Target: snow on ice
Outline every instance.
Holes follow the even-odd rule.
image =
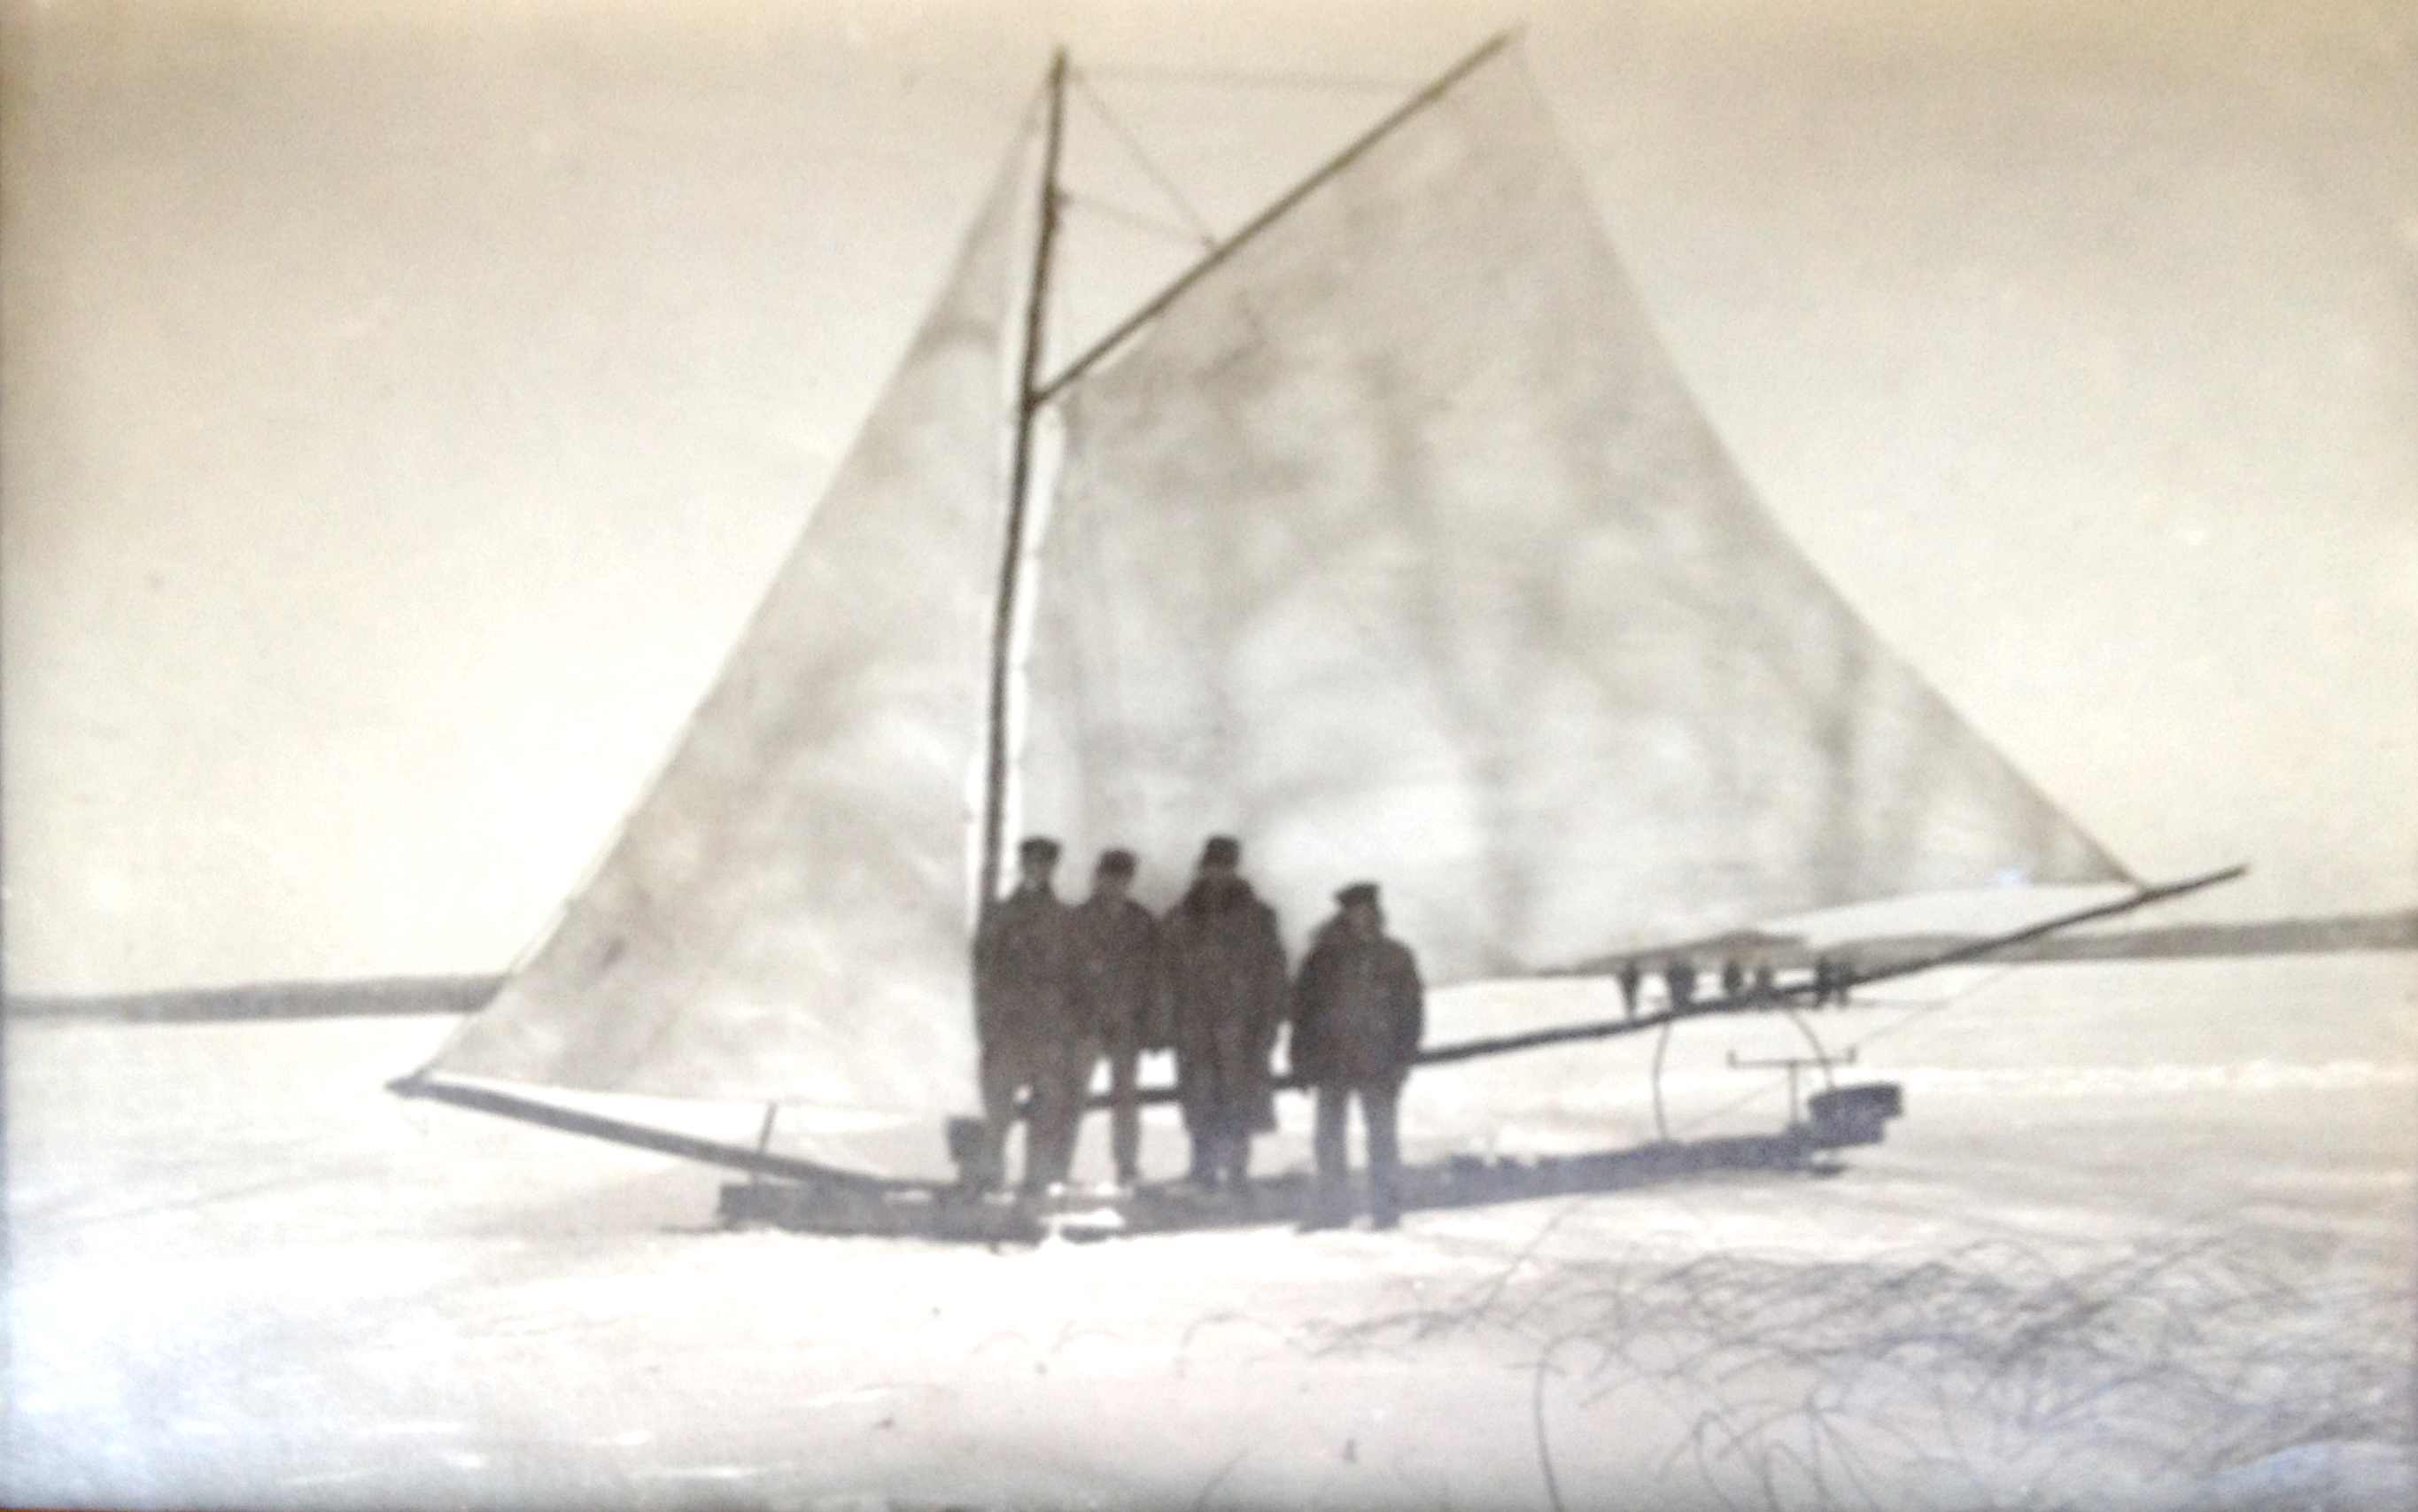
[[[1997,977],[1942,1011],[1920,982],[1816,1023],[1832,1047],[1861,1041],[1855,1075],[1904,1081],[1908,1116],[1829,1178],[1762,1173],[1411,1217],[1398,1235],[1252,1230],[1007,1250],[714,1229],[715,1172],[382,1093],[451,1027],[434,1017],[171,1027],[37,1023],[10,1031],[13,1370],[4,1489],[18,1503],[357,1507],[401,1504],[1265,1506],[2409,1505],[2417,1490],[2410,1447],[2418,1018],[2408,955],[2267,960],[2038,967]],[[1626,1146],[1652,1135],[1645,1046],[1610,1044],[1421,1073],[1407,1105],[1412,1151]],[[1767,1053],[1769,1026],[1701,1025],[1675,1039],[1664,1089],[1675,1135],[1773,1127],[1786,1113],[1777,1078],[1727,1071],[1722,1052]],[[1437,1033],[1601,1011],[1592,985],[1443,996]],[[1305,1162],[1303,1109],[1290,1105],[1262,1168]],[[1165,1173],[1183,1158],[1172,1123],[1149,1124],[1144,1160]]]

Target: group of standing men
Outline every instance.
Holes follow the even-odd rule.
[[[1289,1022],[1293,1077],[1317,1090],[1318,1227],[1340,1222],[1348,1214],[1344,1147],[1349,1098],[1360,1098],[1369,1149],[1373,1219],[1389,1228],[1399,1214],[1397,1103],[1423,1031],[1423,991],[1411,951],[1385,935],[1376,884],[1357,882],[1337,893],[1338,913],[1321,928],[1296,979],[1290,973],[1275,911],[1240,874],[1241,846],[1229,835],[1209,838],[1186,894],[1161,918],[1130,897],[1138,863],[1130,851],[1110,848],[1097,859],[1091,895],[1070,907],[1051,891],[1061,847],[1044,836],[1021,842],[1017,889],[986,911],[974,943],[974,977],[986,1136],[973,1177],[988,1187],[1003,1184],[1005,1143],[1024,1094],[1032,1096],[1023,1187],[1033,1193],[1067,1180],[1092,1079],[1103,1058],[1110,1064],[1113,1153],[1119,1184],[1130,1188],[1140,1178],[1139,1056],[1172,1048],[1183,1117],[1191,1143],[1190,1181],[1204,1189],[1229,1184],[1247,1196],[1251,1138],[1275,1130],[1273,1051]]]
[[[1719,971],[1721,989],[1720,1006],[1783,1003],[1776,970],[1769,961],[1759,961],[1750,970],[1735,956],[1724,958]],[[1814,957],[1808,985],[1812,1007],[1848,1006],[1857,978],[1851,964],[1835,962],[1827,955]],[[1663,969],[1668,1012],[1683,1014],[1695,1005],[1699,969],[1688,955],[1674,955]],[[1615,973],[1629,1019],[1638,1018],[1645,970],[1639,959],[1624,959]]]

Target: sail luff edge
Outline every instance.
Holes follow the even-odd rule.
[[[993,630],[986,745],[985,800],[976,905],[978,916],[987,915],[996,898],[1001,869],[1006,778],[1010,663],[1031,473],[1034,419],[1040,406],[1036,388],[1045,328],[1049,272],[1058,218],[1058,165],[1062,145],[1067,58],[1063,47],[1053,56],[1048,82],[1048,109],[1041,167],[1034,257],[1019,371],[1003,547]]]
[[[409,1081],[434,1074],[485,1012],[493,1008],[560,934],[581,898],[589,893],[626,844],[636,822],[669,778],[697,724],[728,675],[733,662],[772,611],[774,598],[769,587],[742,624],[727,653],[637,785],[635,795],[576,873],[574,881],[548,910],[539,927],[528,934],[476,1011],[469,1013],[425,1061],[402,1081]],[[1010,161],[1023,149],[1036,111],[1046,106],[1047,81],[1022,105],[1013,130]],[[884,387],[876,390],[877,412],[881,399],[913,358],[917,337],[912,331]],[[773,584],[801,546],[803,535],[813,526],[812,512],[774,571]],[[972,248],[962,241],[952,256],[952,266],[962,265]]]

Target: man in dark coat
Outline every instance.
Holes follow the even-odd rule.
[[[1191,1179],[1201,1186],[1245,1183],[1252,1135],[1275,1130],[1270,1055],[1288,1011],[1288,971],[1276,915],[1239,875],[1240,846],[1232,837],[1217,836],[1206,843],[1194,883],[1164,920],[1163,933],[1174,990],[1174,1022],[1179,1096],[1192,1144]]]
[[[1622,960],[1615,976],[1622,995],[1626,1016],[1633,1020],[1637,1016],[1643,975],[1639,962],[1634,957]]]
[[[1064,1065],[1073,1035],[1076,983],[1071,910],[1051,892],[1051,877],[1061,848],[1050,839],[1032,836],[1018,846],[1019,878],[1016,891],[988,909],[978,928],[973,955],[981,1089],[986,1124],[983,1156],[975,1175],[987,1188],[1003,1184],[1005,1146],[1021,1094],[1030,1090],[1034,1102],[1025,1141],[1025,1190],[1036,1194],[1062,1174],[1054,1170],[1051,1156],[1064,1137],[1061,1126],[1079,1109],[1065,1107]]]
[[[1097,862],[1093,894],[1072,910],[1079,1011],[1079,1041],[1067,1065],[1078,1118],[1098,1061],[1105,1055],[1110,1067],[1112,1149],[1119,1185],[1130,1188],[1138,1181],[1140,1129],[1137,1066],[1142,1050],[1168,1048],[1173,1040],[1171,986],[1160,945],[1158,924],[1150,911],[1127,895],[1138,866],[1130,850],[1110,849]],[[1078,1125],[1068,1125],[1068,1148],[1053,1159],[1061,1173],[1071,1166]]]
[[[1346,1142],[1349,1098],[1358,1096],[1366,1137],[1373,1228],[1391,1229],[1400,1221],[1398,1098],[1416,1059],[1423,1030],[1423,987],[1411,950],[1385,935],[1377,886],[1362,881],[1339,892],[1339,914],[1321,928],[1294,987],[1290,1057],[1293,1074],[1316,1089],[1316,1196],[1304,1228],[1339,1227],[1350,1215]]]
[[[1686,956],[1675,956],[1666,965],[1664,975],[1672,1012],[1684,1012],[1692,1004],[1697,970],[1692,961]]]

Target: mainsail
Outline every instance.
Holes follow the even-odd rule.
[[[1437,981],[1553,970],[1605,950],[1833,903],[2002,880],[2121,881],[2126,873],[1875,637],[1761,510],[1656,342],[1515,57],[1493,51],[1224,247],[1109,359],[1049,389],[1063,441],[1038,541],[1006,815],[1064,839],[1079,866],[1094,846],[1133,847],[1164,894],[1209,832],[1244,836],[1251,873],[1298,936],[1339,881],[1371,875]],[[1006,496],[1005,435],[1018,418],[1004,374],[1027,361],[1010,243],[1024,179],[1013,165],[979,218],[942,297],[672,760],[554,933],[429,1070],[573,1089],[829,1105],[933,1122],[972,1103],[968,794],[981,792]]]
[[[1445,981],[1563,968],[1624,942],[1662,940],[1824,905],[2023,878],[2039,883],[2123,880],[2124,872],[1868,630],[1766,514],[1663,355],[1514,55],[1497,53],[1193,287],[1119,358],[1068,390],[1065,455],[1034,639],[1025,811],[1081,845],[1122,844],[1175,866],[1213,830],[1247,836],[1254,877],[1296,915],[1356,875],[1382,878],[1400,929]]]
[[[1026,155],[1020,143],[971,230],[945,286],[675,754],[554,932],[438,1057],[433,1071],[584,1090],[806,1103],[939,1116],[962,1107],[975,1063],[967,985],[969,768],[981,745],[998,550],[1017,259],[1010,253]]]

